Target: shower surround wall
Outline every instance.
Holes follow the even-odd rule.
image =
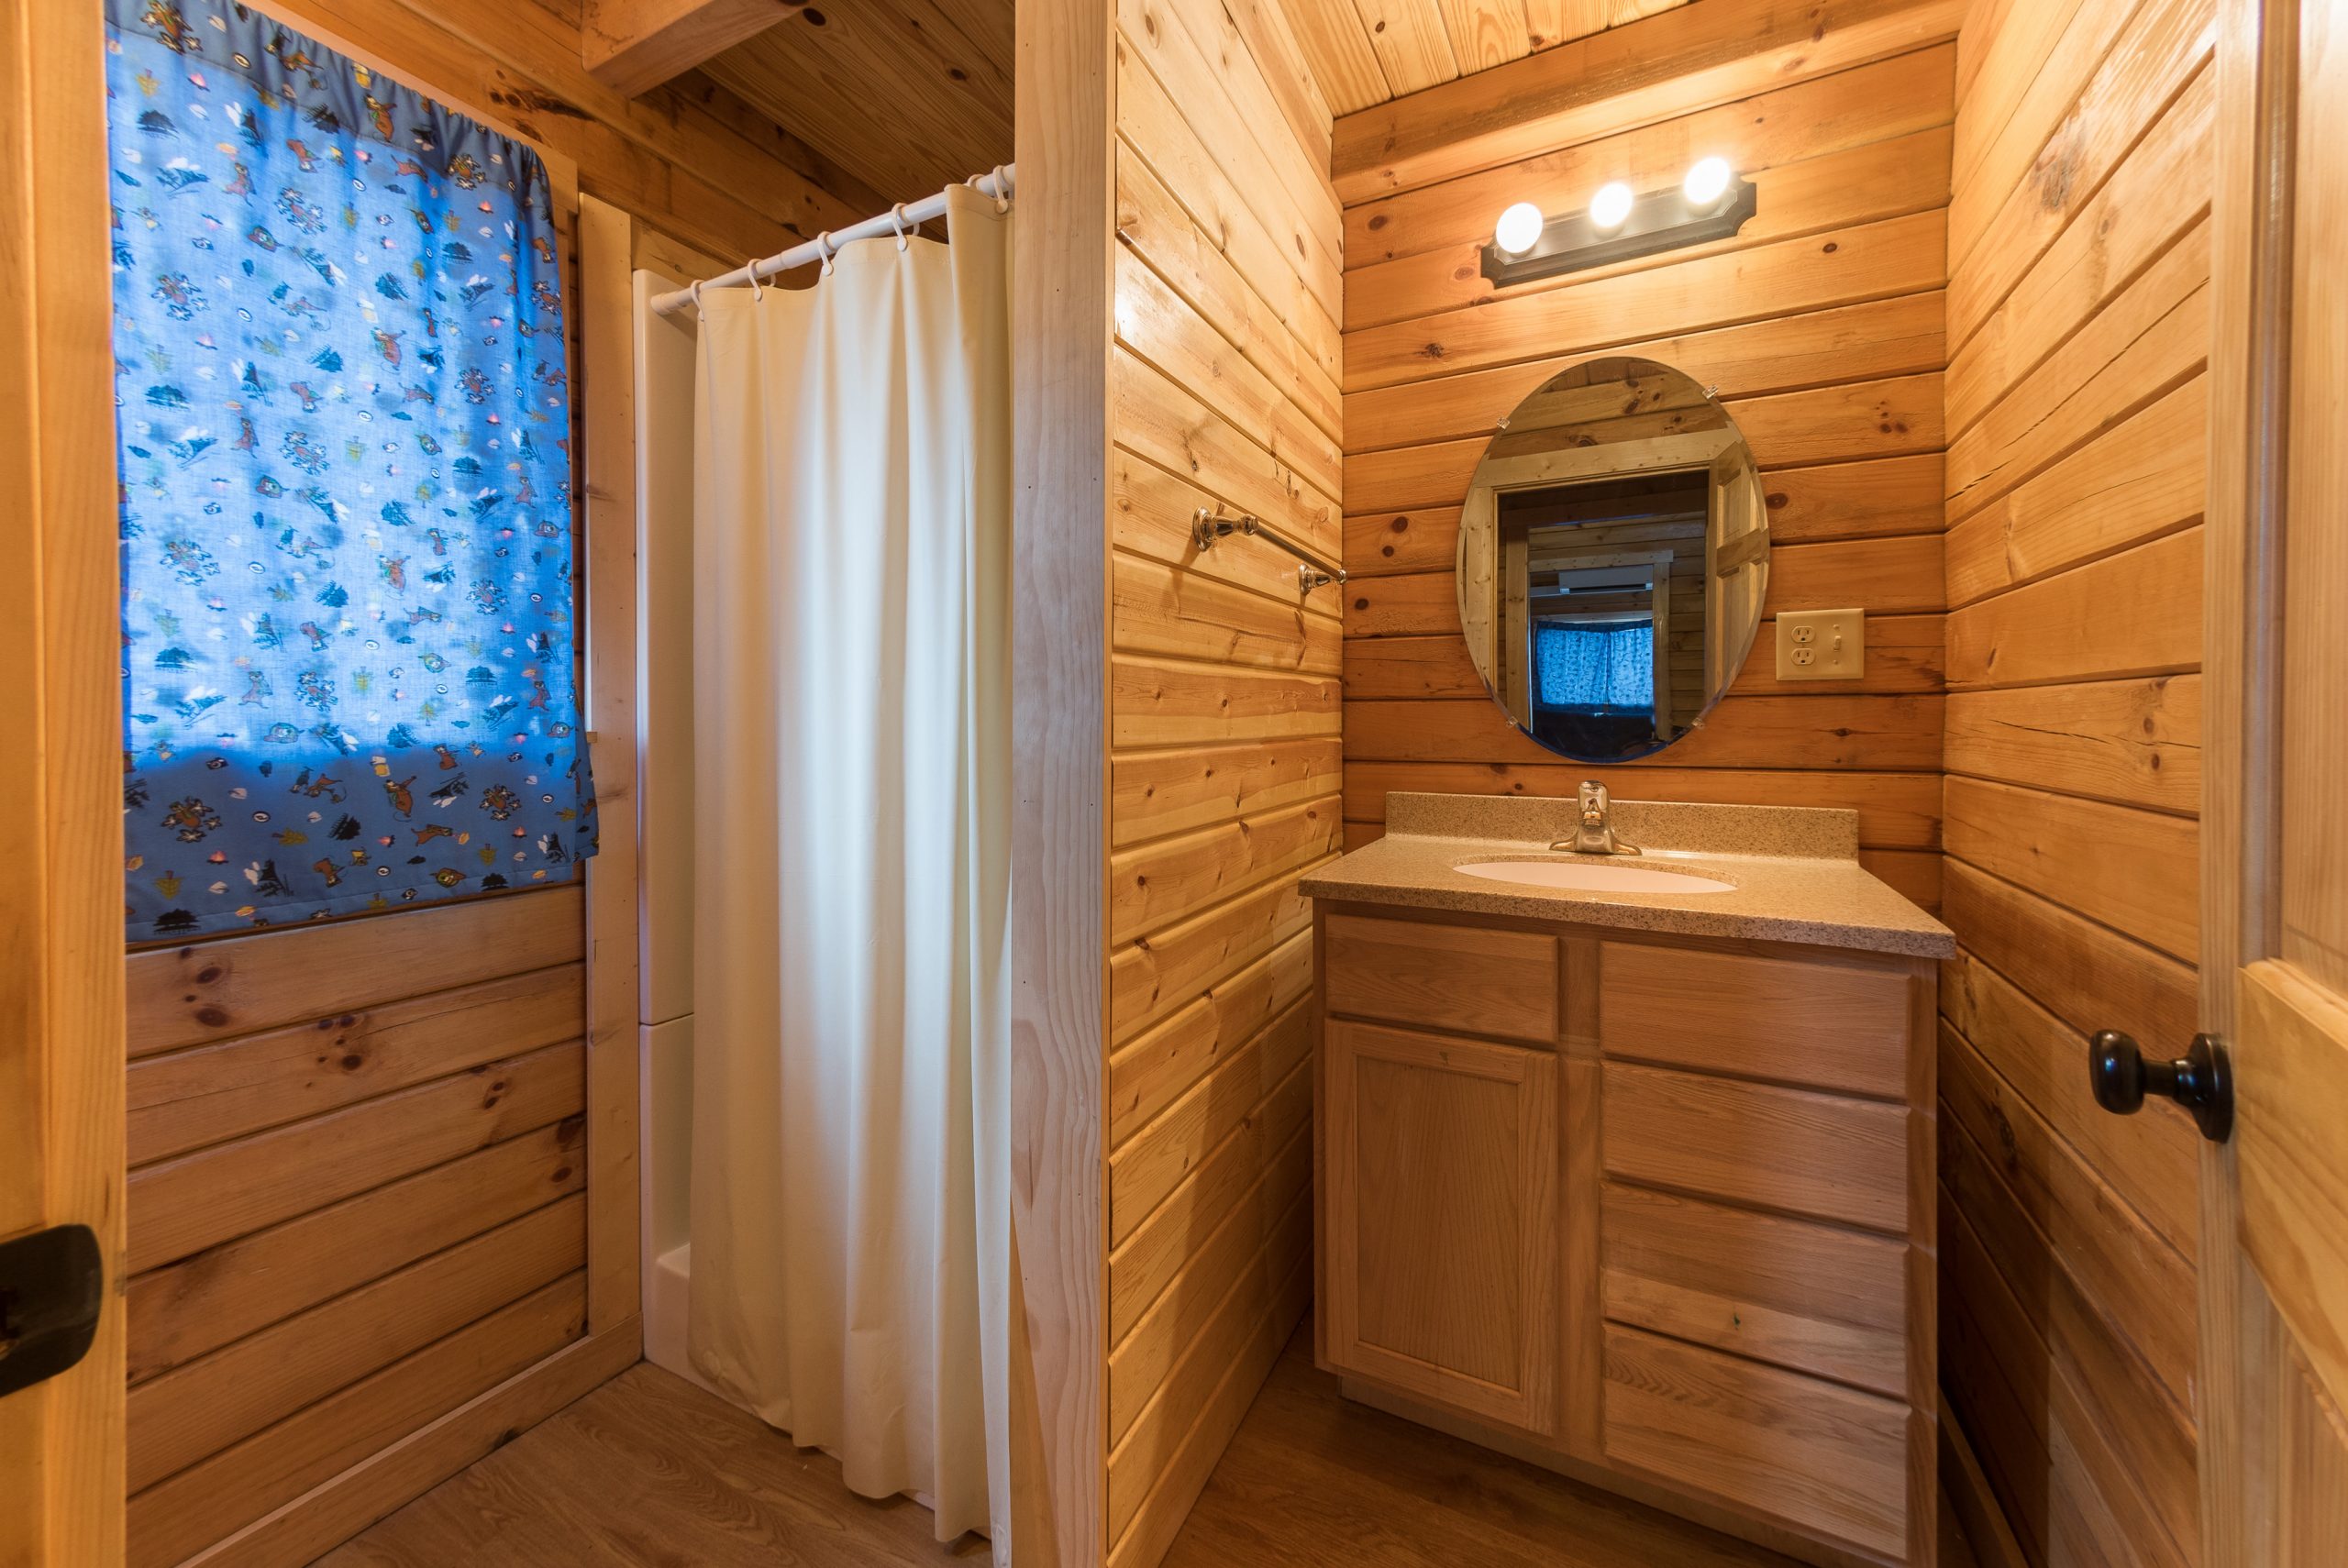
[[[1980,4],[1960,38],[1948,320],[1946,521],[1948,626],[1944,916],[1964,946],[1941,986],[1943,1375],[1948,1401],[2033,1564],[2107,1562],[2178,1568],[2199,1558],[2195,1423],[2198,1138],[2172,1105],[2121,1119],[2098,1110],[2080,1066],[2084,1032],[2117,1027],[2167,1053],[2194,1033],[2197,988],[2202,559],[2214,6],[2210,0]]]
[[[1107,1115],[1108,1218],[1106,1541],[1113,1568],[1146,1568],[1159,1559],[1309,1300],[1312,935],[1297,878],[1339,847],[1339,591],[1299,591],[1296,560],[1259,540],[1232,535],[1203,554],[1191,547],[1191,517],[1202,506],[1257,514],[1330,561],[1338,554],[1340,220],[1328,176],[1331,117],[1278,8],[1196,0],[1122,0],[1115,38],[1113,333],[1109,376],[1109,824]]]
[[[1856,681],[1782,683],[1774,676],[1774,624],[1765,622],[1741,676],[1700,730],[1646,762],[1606,770],[1615,795],[1631,798],[1855,808],[1866,867],[1926,907],[1938,903],[1943,701],[1942,445],[1945,235],[1958,0],[1818,6],[1691,5],[1346,116],[1335,126],[1335,182],[1346,204],[1343,409],[1346,595],[1344,808],[1349,845],[1379,836],[1390,790],[1569,795],[1590,769],[1552,756],[1515,731],[1487,695],[1461,639],[1452,569],[1460,506],[1485,441],[1521,398],[1566,364],[1598,351],[1644,354],[1716,386],[1761,467],[1775,544],[1766,611],[1858,607],[1867,612],[1866,675]],[[1479,250],[1503,206],[1529,199],[1552,215],[1578,211],[1605,180],[1667,189],[1705,154],[1722,155],[1759,187],[1759,214],[1734,237],[1495,292],[1479,271]]]

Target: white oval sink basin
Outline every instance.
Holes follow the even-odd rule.
[[[1491,861],[1460,865],[1455,868],[1468,876],[1551,889],[1638,893],[1696,894],[1732,890],[1734,884],[1706,876],[1613,860],[1523,859]]]

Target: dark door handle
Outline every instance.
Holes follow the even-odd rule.
[[[2233,1092],[2228,1052],[2219,1037],[2206,1033],[2195,1035],[2185,1056],[2173,1060],[2145,1059],[2136,1040],[2122,1032],[2105,1030],[2092,1036],[2088,1061],[2090,1082],[2096,1100],[2105,1110],[2122,1116],[2139,1111],[2148,1092],[2173,1099],[2191,1112],[2204,1137],[2221,1143],[2230,1136],[2233,1119]]]
[[[102,1253],[94,1233],[86,1225],[68,1224],[0,1242],[0,1397],[62,1373],[79,1363],[93,1342],[105,1296]]]

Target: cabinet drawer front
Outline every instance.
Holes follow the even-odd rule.
[[[1905,973],[1877,967],[1607,942],[1600,948],[1600,1044],[1610,1055],[1892,1099],[1907,1096],[1912,981]]]
[[[1328,1026],[1325,1063],[1324,1192],[1328,1354],[1338,1366],[1486,1420],[1544,1434],[1555,1428],[1559,1261],[1557,1058],[1546,1053],[1338,1021]]]
[[[1556,938],[1534,933],[1334,914],[1325,921],[1324,955],[1327,1004],[1330,1012],[1548,1043],[1558,1034],[1558,957]]]
[[[1901,1403],[1610,1324],[1606,1331],[1603,1438],[1608,1459],[1892,1559],[1905,1557],[1910,1422],[1920,1418]]]
[[[1907,1387],[1907,1244],[1892,1240],[1611,1183],[1604,1186],[1600,1235],[1602,1297],[1606,1317],[1618,1322],[1905,1398]]]
[[[1903,1234],[1908,1231],[1908,1110],[1899,1106],[1609,1061],[1602,1071],[1604,1165],[1609,1175],[1642,1183]]]

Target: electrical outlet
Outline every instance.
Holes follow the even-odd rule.
[[[1852,679],[1865,674],[1864,617],[1862,610],[1782,612],[1777,618],[1777,674],[1779,679]]]

